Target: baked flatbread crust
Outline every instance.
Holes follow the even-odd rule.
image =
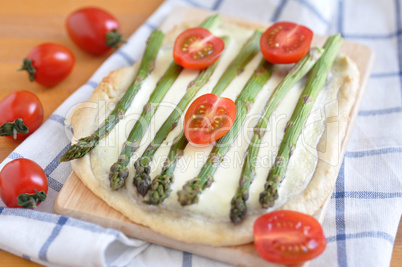
[[[217,246],[237,245],[252,242],[253,238],[252,227],[256,218],[267,210],[250,213],[242,223],[236,226],[231,223],[227,215],[227,221],[223,221],[197,214],[192,214],[186,209],[170,209],[162,204],[158,206],[144,204],[143,199],[134,190],[125,187],[117,191],[111,191],[108,180],[103,177],[96,177],[93,168],[94,164],[102,164],[102,162],[93,162],[91,158],[92,153],[88,153],[83,158],[72,161],[72,168],[85,186],[111,206],[129,218],[133,222],[147,226],[157,232],[182,241]],[[331,126],[325,128],[323,136],[318,144],[319,158],[314,174],[303,192],[290,198],[281,208],[299,211],[309,214],[313,214],[318,211],[329,197],[335,183],[341,159],[341,146],[344,139],[351,112],[357,96],[359,73],[355,64],[348,57],[340,56],[336,59],[333,68],[339,70],[340,77],[333,85],[339,88],[336,105],[329,107],[328,112],[335,115],[327,117],[326,124]],[[138,65],[112,71],[97,87],[88,101],[79,105],[72,114],[70,119],[74,132],[73,143],[80,138],[90,135],[96,129],[103,120],[98,110],[102,110],[111,103],[116,102],[120,99],[134,78]],[[166,36],[164,46],[171,46],[177,34],[188,25],[181,25]],[[239,26],[253,29],[255,25],[243,23]],[[236,23],[225,19],[223,23]],[[132,176],[125,182],[132,183]],[[105,166],[105,171],[109,170],[110,166]],[[189,25],[197,25],[196,22]],[[117,148],[118,154],[121,148]]]

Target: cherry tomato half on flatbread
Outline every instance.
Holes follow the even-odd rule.
[[[23,64],[20,70],[26,70],[29,74],[29,79],[45,86],[55,86],[67,77],[73,69],[75,62],[75,57],[69,49],[60,44],[52,43],[44,43],[33,48],[23,62]]]
[[[43,108],[40,101],[36,95],[28,91],[17,91],[10,94],[0,101],[0,136],[5,136],[22,140],[26,138],[36,130],[43,123]],[[15,121],[18,119],[23,121]]]
[[[107,52],[111,47],[116,48],[118,44],[124,42],[120,33],[120,24],[116,18],[104,10],[94,7],[88,7],[77,10],[68,16],[66,23],[67,30],[70,37],[79,48],[89,53],[97,55]]]
[[[229,98],[218,97],[213,94],[206,94],[197,98],[190,106],[185,114],[184,123],[184,131],[187,139],[191,142],[197,144],[209,144],[217,140],[226,134],[233,125],[236,118],[236,104]]]
[[[222,39],[211,34],[211,32],[204,28],[199,27],[188,29],[179,35],[176,39],[174,46],[173,56],[176,63],[181,66],[185,68],[192,69],[204,69],[209,66],[216,62],[224,49],[225,45]]]
[[[0,172],[0,196],[7,207],[14,208],[34,208],[46,199],[46,195],[48,191],[48,182],[46,174],[40,166],[32,160],[21,158],[7,163]]]
[[[290,22],[280,22],[274,24],[265,31],[261,37],[260,44],[261,51],[267,61],[276,64],[285,64],[296,63],[308,53],[314,33],[309,29],[307,27]]]
[[[297,212],[288,210],[278,210],[263,215],[256,220],[254,224],[254,244],[257,251],[261,257],[271,262],[283,264],[298,264],[313,259],[322,253],[326,247],[326,239],[324,235],[323,230],[319,222],[312,216]]]

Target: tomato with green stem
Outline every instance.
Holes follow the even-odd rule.
[[[19,71],[27,71],[29,75],[29,80],[33,82],[34,81],[42,85],[50,87],[58,84],[66,78],[71,72],[75,63],[75,57],[71,51],[63,45],[55,43],[43,43],[33,48],[29,53],[27,57],[23,60],[23,64]]]
[[[281,264],[298,264],[312,259],[320,255],[326,249],[326,239],[322,228],[319,222],[312,216],[299,212],[287,210],[278,210],[260,216],[254,223],[254,244],[256,249],[260,256],[268,261]]]
[[[185,115],[184,122],[184,132],[187,140],[195,144],[210,144],[224,136],[230,129],[234,123],[237,111],[235,103],[230,98],[219,97],[214,94],[206,94],[197,98],[189,107]]]
[[[38,97],[31,92],[22,90],[21,91],[17,91],[10,94],[0,101],[0,122],[0,136],[5,136],[19,140],[23,140],[40,127],[43,121],[43,114],[44,114],[42,105]]]
[[[210,31],[204,28],[200,27],[192,28],[186,30],[182,33],[176,38],[173,51],[173,55],[175,62],[185,68],[192,69],[204,69],[216,62],[224,49],[225,45],[222,39],[213,35]]]
[[[117,48],[118,45],[124,41],[120,33],[121,29],[119,22],[113,15],[102,9],[95,7],[87,7],[78,10],[70,14],[67,19],[66,24],[67,32],[74,43],[81,49],[89,53],[96,55],[103,54],[112,48]]]
[[[286,64],[295,63],[302,59],[309,51],[313,36],[313,32],[307,27],[290,22],[279,22],[274,24],[265,31],[261,37],[260,44],[261,51],[265,59],[274,64]]]
[[[20,158],[7,163],[0,172],[0,196],[7,207],[14,208],[36,208],[39,204],[45,200],[48,190],[48,182],[47,177],[43,169],[35,162],[28,159]]]

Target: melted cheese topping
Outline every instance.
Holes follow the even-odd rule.
[[[227,154],[215,173],[211,187],[205,189],[200,196],[198,204],[182,207],[177,199],[177,193],[187,181],[197,176],[214,144],[201,146],[188,144],[181,159],[177,164],[174,174],[174,181],[171,194],[159,207],[165,209],[188,213],[194,216],[201,216],[218,221],[229,221],[230,203],[237,189],[247,147],[251,140],[253,128],[262,114],[265,105],[277,85],[294,65],[277,65],[270,79],[261,90],[247,116],[242,128]],[[331,105],[331,112],[326,111],[326,106],[335,101],[339,86],[338,83],[343,79],[342,68],[334,68],[314,106],[293,154],[289,162],[286,177],[279,188],[279,196],[273,209],[281,207],[290,197],[301,193],[309,182],[314,172],[318,159],[316,147],[325,127],[325,114],[335,114],[337,105]],[[108,176],[110,167],[117,159],[122,146],[135,123],[138,119],[156,84],[167,68],[172,60],[172,46],[167,45],[159,52],[154,71],[144,82],[126,115],[110,133],[91,153],[91,165],[94,174],[105,186],[109,186]],[[305,77],[290,90],[271,117],[267,131],[263,138],[257,159],[256,175],[250,189],[250,196],[247,202],[249,213],[262,213],[258,199],[283,138],[285,126],[292,114],[306,82]],[[138,149],[131,159],[129,166],[130,175],[126,182],[126,187],[117,191],[127,194],[133,199],[141,199],[132,183],[135,170],[133,166],[135,161],[144,151],[163,123],[174,109],[184,94],[189,83],[196,78],[198,71],[192,70],[183,70],[179,77],[167,93],[151,121]],[[230,41],[215,72],[205,86],[197,93],[196,97],[210,92],[221,76],[253,31],[239,26],[230,24],[221,26],[212,32],[219,36],[226,35],[230,37]],[[235,100],[258,64],[262,57],[260,52],[247,66],[241,74],[232,81],[222,95]],[[151,177],[154,178],[159,175],[174,139],[182,130],[182,122],[172,131],[155,155],[151,165]],[[96,121],[102,122],[111,111],[115,100],[107,100],[100,110]]]

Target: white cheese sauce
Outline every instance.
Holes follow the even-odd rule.
[[[174,181],[171,194],[159,207],[173,210],[182,209],[189,213],[207,217],[219,221],[229,221],[230,202],[237,189],[246,151],[253,133],[253,128],[261,116],[266,103],[277,85],[290,70],[292,66],[281,65],[275,67],[274,72],[270,80],[266,83],[257,96],[237,137],[233,142],[221,165],[215,171],[213,184],[200,195],[198,204],[182,207],[177,199],[177,191],[181,189],[185,182],[197,176],[214,144],[203,146],[188,144],[174,172]],[[272,209],[276,209],[285,204],[288,198],[301,193],[309,182],[314,172],[317,162],[317,152],[316,148],[325,127],[325,106],[335,100],[338,90],[333,81],[339,79],[337,73],[333,71],[318,98],[315,104],[293,154],[289,162],[286,177],[279,188],[279,197]],[[106,138],[102,139],[99,145],[91,153],[91,164],[95,176],[109,186],[108,174],[110,167],[117,159],[122,146],[143,109],[158,81],[172,61],[172,47],[165,47],[159,52],[154,70],[144,83],[124,117]],[[247,202],[249,213],[261,213],[261,207],[258,199],[261,192],[282,140],[286,123],[290,118],[301,94],[307,79],[305,77],[289,91],[271,117],[258,154],[256,165],[256,173],[250,189],[250,196]],[[189,83],[197,77],[198,71],[192,70],[183,70],[176,81],[167,93],[151,121],[149,126],[141,142],[141,146],[131,159],[129,166],[130,175],[126,182],[126,189],[122,189],[134,198],[139,197],[132,183],[134,172],[133,163],[144,151],[153,138],[158,130],[176,106],[185,92]],[[214,73],[205,86],[201,88],[194,99],[199,96],[210,92],[230,63],[253,32],[252,30],[235,25],[222,25],[213,32],[219,36],[229,36],[230,40]],[[221,96],[235,100],[252,74],[263,56],[259,53],[247,66],[243,72],[233,80]],[[174,139],[183,129],[181,120],[178,125],[169,135],[155,155],[151,165],[151,177],[153,178],[159,174]],[[108,112],[99,115],[99,121],[103,121]]]

